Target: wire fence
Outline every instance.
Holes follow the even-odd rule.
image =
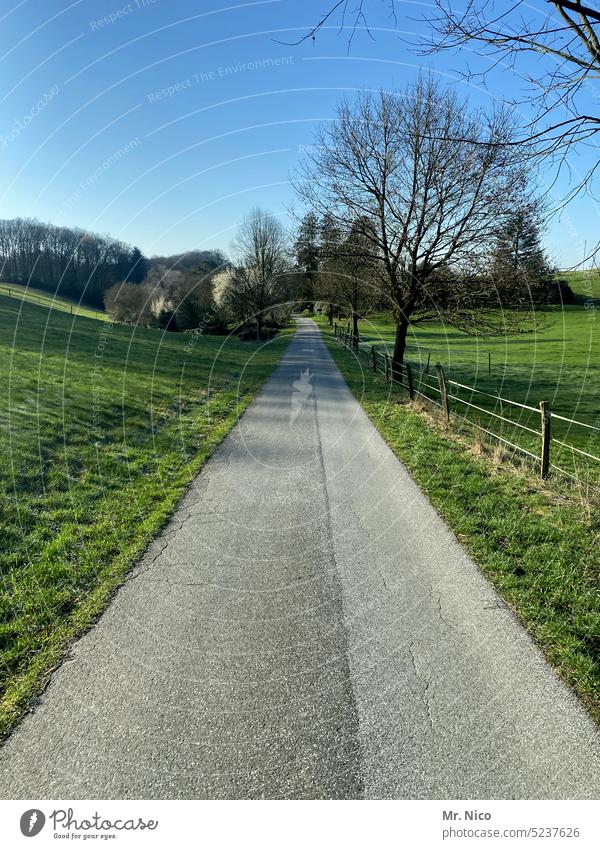
[[[361,342],[358,337],[334,323],[333,334],[345,346],[366,360],[374,375],[378,375],[406,392],[410,400],[422,400],[438,408],[446,426],[454,419],[474,428],[480,433],[533,463],[543,479],[553,472],[563,475],[580,484],[600,492],[600,427],[553,411],[548,401],[541,400],[535,405],[514,400],[453,379],[447,375],[442,365],[437,363],[432,366],[429,357],[426,365],[411,362],[395,363],[387,352],[368,342]],[[574,432],[584,434],[578,439],[569,439]]]

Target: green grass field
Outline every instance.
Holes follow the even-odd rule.
[[[406,465],[411,474],[540,646],[555,669],[576,691],[595,719],[600,723],[600,609],[598,588],[600,577],[600,521],[597,510],[587,509],[553,482],[542,483],[537,476],[516,468],[467,438],[444,430],[435,414],[429,414],[408,403],[406,393],[386,383],[384,377],[371,375],[363,362],[331,336],[323,326],[324,337],[349,386],[389,445]]]
[[[98,310],[92,307],[64,297],[50,294],[44,290],[29,286],[0,282],[0,294],[11,298],[29,303],[34,303],[52,310],[56,310],[74,315],[108,321],[108,315],[102,310]]]
[[[583,271],[572,271],[563,273],[559,275],[560,279],[564,280],[569,284],[575,295],[578,302],[583,303],[589,299],[600,299],[600,269],[590,269]]]
[[[0,296],[1,393],[0,480],[3,507],[0,531],[0,732],[7,730],[39,688],[46,672],[60,659],[69,640],[92,623],[131,564],[161,527],[203,462],[230,429],[280,357],[291,335],[289,330],[262,346],[233,339],[127,328]]]
[[[583,304],[586,287],[600,297],[600,276],[595,272],[589,276],[579,272],[571,282],[574,290],[582,302],[575,305],[548,308],[530,313],[532,332],[518,335],[496,336],[471,336],[440,323],[417,326],[410,334],[406,357],[425,384],[437,386],[435,363],[441,363],[448,378],[486,393],[526,404],[537,409],[540,401],[547,401],[554,413],[600,427],[600,300],[596,309]],[[454,401],[454,410],[535,454],[539,448],[539,439],[518,426],[540,430],[540,417],[538,413],[504,405],[484,396],[462,389],[450,388],[457,397],[497,414],[502,414],[516,423],[511,425]],[[359,323],[361,341],[392,354],[395,325],[388,313],[370,315]],[[600,458],[600,433],[553,419],[552,432],[554,438]],[[596,481],[600,476],[600,465],[553,442],[550,459],[560,468],[579,477]],[[439,399],[435,390],[423,385],[423,393]]]

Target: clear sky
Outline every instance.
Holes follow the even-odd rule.
[[[380,0],[372,0],[371,35],[358,31],[348,52],[347,38],[338,31],[339,18],[316,39],[294,47],[277,41],[293,41],[315,24],[329,0],[261,0],[249,3],[173,0],[0,0],[1,49],[0,144],[2,155],[0,217],[28,216],[112,234],[139,247],[148,255],[218,247],[227,250],[239,219],[256,204],[280,214],[285,221],[293,193],[288,180],[305,146],[311,144],[315,124],[332,119],[337,98],[363,88],[401,88],[425,66],[442,75],[478,105],[519,91],[523,85],[511,71],[498,71],[486,91],[460,80],[457,70],[474,60],[467,52],[423,58],[405,44],[400,34],[417,30],[422,3],[399,3],[397,28]],[[589,197],[574,202],[563,217],[552,224],[547,240],[552,256],[563,266],[580,261],[584,245],[598,242],[599,209]],[[570,159],[574,178],[597,154],[589,149]],[[566,189],[567,173],[552,190],[556,196]],[[551,173],[541,177],[550,186]]]

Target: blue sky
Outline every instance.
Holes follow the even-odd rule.
[[[373,38],[358,31],[348,54],[347,41],[335,22],[316,39],[295,47],[277,43],[296,39],[315,23],[328,0],[267,0],[245,4],[172,0],[2,0],[0,12],[4,48],[0,60],[2,85],[0,123],[2,217],[28,216],[108,233],[140,246],[148,255],[216,247],[227,250],[238,221],[250,207],[259,205],[280,214],[285,222],[293,194],[288,179],[306,145],[311,145],[315,124],[332,118],[338,98],[361,88],[401,88],[424,67],[432,68],[477,104],[489,103],[491,97],[518,93],[522,82],[509,71],[498,71],[486,92],[462,81],[456,73],[472,55],[421,57],[407,47],[399,33],[418,29],[419,3],[400,3],[396,30],[383,3],[373,0],[369,22]],[[590,198],[573,202],[561,219],[552,223],[547,240],[552,254],[563,267],[580,260],[586,240],[589,247],[598,240],[598,208]],[[571,157],[572,179],[591,161],[593,150]],[[566,173],[553,190],[560,195],[568,182]]]

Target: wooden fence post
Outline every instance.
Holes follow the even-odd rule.
[[[405,364],[406,370],[408,391],[410,400],[414,400],[414,389],[412,369],[410,363],[406,362]]]
[[[376,347],[373,345],[371,346],[372,352],[373,371],[375,374],[377,370],[376,363]]]
[[[389,357],[387,353],[385,353],[385,372],[386,382],[390,382],[390,370]]]
[[[541,475],[542,479],[548,478],[549,470],[551,427],[551,419],[548,402],[543,401],[539,402],[541,418]]]
[[[337,337],[337,324],[338,323],[334,322],[334,337]]]
[[[427,364],[425,370],[425,375],[428,375],[429,370],[431,353],[429,351],[428,353]]]
[[[442,409],[443,414],[446,426],[449,424],[450,414],[448,397],[445,377],[442,365],[438,363],[436,366]]]

